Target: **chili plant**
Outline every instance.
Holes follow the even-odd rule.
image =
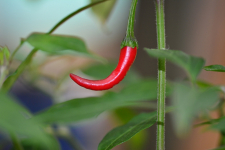
[[[144,141],[145,135],[142,134],[144,130],[156,124],[157,128],[157,150],[165,150],[165,113],[171,113],[174,121],[175,130],[178,136],[186,136],[193,126],[209,125],[210,129],[218,130],[221,134],[221,140],[218,145],[214,150],[225,149],[225,138],[224,95],[224,91],[222,87],[198,80],[198,76],[202,70],[210,71],[225,72],[225,67],[221,65],[216,65],[204,66],[206,61],[202,58],[189,55],[181,51],[166,49],[165,28],[164,0],[156,0],[151,3],[155,3],[156,13],[157,38],[158,48],[154,49],[144,48],[148,55],[158,59],[158,79],[140,77],[133,69],[129,70],[139,50],[134,34],[135,12],[138,0],[132,0],[126,33],[121,45],[121,50],[119,62],[117,66],[113,63],[100,64],[104,59],[89,51],[84,41],[77,37],[52,34],[56,29],[68,20],[83,11],[91,7],[94,14],[98,16],[104,24],[117,0],[91,0],[90,4],[79,9],[66,16],[51,29],[46,33],[32,33],[27,38],[23,38],[18,46],[11,55],[6,46],[0,46],[0,60],[1,68],[0,85],[1,89],[0,96],[0,125],[3,138],[1,143],[1,148],[4,149],[4,142],[8,141],[7,136],[13,144],[12,149],[22,150],[25,149],[44,149],[55,150],[60,149],[59,138],[62,137],[68,141],[74,149],[79,150],[84,149],[81,143],[72,136],[68,129],[61,128],[61,124],[77,123],[84,120],[93,118],[106,111],[110,111],[125,124],[115,128],[108,132],[103,139],[99,141],[98,150],[110,150],[116,146],[128,141],[135,141],[135,137]],[[81,69],[83,73],[97,80],[93,80],[85,79],[71,73],[70,77],[78,84],[86,88],[94,90],[107,90],[97,97],[74,98],[63,102],[54,104],[48,108],[35,113],[30,112],[13,97],[13,93],[9,91],[22,74],[26,71],[31,74],[36,74],[35,69],[30,68],[34,55],[40,51],[53,55],[67,54],[67,50],[75,55],[90,58],[97,62],[95,65],[91,65],[84,69]],[[166,85],[166,61],[173,63],[186,71],[188,79],[177,82],[170,81]],[[17,68],[10,68],[15,55],[22,47],[25,43],[29,43],[33,48],[27,56],[20,64]],[[54,85],[56,91],[48,94],[54,99],[58,93],[57,88],[59,88],[64,78],[68,77],[74,68],[65,72],[65,76],[60,79],[48,79],[58,83]],[[209,112],[217,110],[220,114],[219,118],[214,119],[210,117]],[[166,96],[172,100],[172,107],[165,104]],[[135,108],[147,108],[147,111],[140,113],[135,112]],[[202,123],[193,125],[194,119],[200,119]],[[157,105],[153,102],[149,102],[157,99]],[[33,76],[34,81],[39,77]],[[140,149],[143,147],[139,146],[134,149]],[[115,85],[121,81],[120,85]],[[115,89],[111,89],[114,85]],[[106,77],[106,79],[99,80]]]

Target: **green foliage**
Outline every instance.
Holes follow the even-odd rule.
[[[41,50],[50,54],[58,55],[59,54],[72,54],[76,55],[89,57],[94,58],[98,58],[98,59],[100,58],[92,54],[88,51],[86,46],[84,42],[80,38],[71,36],[59,35],[52,35],[41,33],[33,33],[27,38],[27,42],[28,42],[34,47],[39,50]]]
[[[12,86],[21,74],[27,66],[31,63],[33,55],[34,55],[34,52],[35,54],[37,50],[35,49],[33,49],[26,58],[20,65],[15,72],[8,77],[5,81],[3,85],[1,90],[5,92],[7,92]]]
[[[111,0],[106,2],[105,2],[101,4],[97,5],[93,7],[92,8],[93,13],[98,17],[103,24],[106,22],[112,11],[115,5],[117,0]],[[91,0],[92,3],[99,1],[100,0]]]
[[[114,110],[114,113],[116,117],[121,121],[119,122],[125,123],[132,119],[137,113],[137,112],[130,108],[123,107],[125,108],[119,108]]]
[[[225,132],[225,117],[222,117],[217,120],[219,121],[215,123],[210,127],[213,129],[219,130],[220,131]]]
[[[206,88],[213,87],[215,85],[211,85],[213,84],[200,80],[197,80],[196,83],[198,86],[198,87],[202,88]]]
[[[209,65],[211,66],[206,66],[203,68],[207,71],[211,71],[220,72],[225,72],[225,66],[219,65]]]
[[[5,131],[6,132],[26,136],[29,138],[31,143],[41,143],[47,148],[50,150],[55,149],[55,150],[59,149],[58,144],[53,141],[52,140],[48,134],[44,132],[44,127],[41,123],[34,119],[30,119],[32,118],[32,114],[30,113],[23,107],[17,103],[10,97],[2,93],[0,93],[0,115],[0,125],[1,129]]]
[[[94,117],[107,110],[110,110],[121,107],[126,106],[135,105],[132,102],[144,100],[152,100],[156,99],[157,95],[156,92],[156,88],[155,88],[157,84],[156,80],[143,80],[136,83],[131,84],[131,85],[126,87],[118,93],[114,92],[108,92],[102,96],[100,97],[91,97],[75,99],[71,100],[58,104],[54,105],[45,111],[38,113],[35,118],[40,121],[46,123],[62,123],[75,122]]]
[[[219,94],[218,89],[214,87],[206,88],[199,88],[191,87],[185,84],[180,84],[175,85],[172,97],[172,101],[174,106],[175,106],[174,115],[174,121],[175,128],[178,134],[182,136],[183,135],[187,134],[191,127],[194,119],[200,112],[205,112],[203,111],[209,110],[214,106],[219,99]]]
[[[181,51],[170,50],[166,50],[152,49],[145,48],[145,49],[148,53],[150,56],[158,58],[164,58],[169,61],[170,61],[175,64],[181,67],[187,72],[189,76],[192,81],[195,81],[201,70],[202,70],[205,63],[205,61],[203,58],[191,56],[192,55],[188,55]]]
[[[50,135],[47,131],[55,132],[49,128],[45,126],[57,123],[72,123],[95,117],[105,111],[114,110],[114,113],[123,123],[128,122],[124,125],[116,128],[109,132],[103,139],[99,145],[98,150],[108,150],[132,138],[132,149],[141,149],[142,144],[146,139],[146,134],[142,131],[156,123],[157,113],[145,113],[135,116],[136,112],[127,107],[138,105],[147,105],[141,101],[154,100],[157,98],[157,81],[152,79],[142,79],[134,70],[130,70],[122,82],[125,83],[120,86],[121,90],[117,92],[108,91],[99,97],[90,97],[74,99],[55,105],[33,116],[29,111],[19,104],[11,97],[6,94],[28,65],[30,64],[35,53],[40,50],[52,55],[70,54],[92,58],[102,61],[103,59],[91,53],[82,39],[73,36],[55,35],[49,35],[61,25],[76,14],[91,7],[93,12],[100,20],[104,24],[107,20],[117,1],[118,0],[90,0],[92,3],[73,12],[64,18],[51,29],[47,34],[41,33],[33,33],[26,39],[22,39],[20,44],[10,58],[10,53],[7,47],[0,47],[0,65],[8,66],[15,53],[20,49],[24,42],[31,44],[34,48],[16,70],[16,71],[5,80],[7,74],[1,74],[0,86],[5,79],[0,94],[0,122],[1,131],[10,135],[15,147],[22,149],[20,142],[28,149],[35,149],[39,150],[43,149],[54,150],[60,149],[57,141],[54,136]],[[174,107],[167,107],[166,112],[170,111],[174,108],[174,123],[176,131],[179,135],[185,135],[189,131],[196,116],[211,110],[221,108],[222,100],[218,103],[219,98],[219,94],[222,90],[222,88],[203,81],[198,81],[197,78],[203,68],[207,71],[225,72],[225,66],[217,65],[204,66],[205,62],[203,58],[188,55],[180,51],[170,50],[160,50],[165,48],[164,19],[163,5],[158,5],[164,0],[160,0],[155,4],[160,6],[156,8],[157,13],[162,12],[157,17],[157,24],[159,44],[158,42],[159,49],[145,49],[149,55],[160,60],[159,70],[165,73],[164,64],[165,59],[179,66],[185,70],[192,82],[192,86],[182,83],[173,83],[173,89],[172,100]],[[101,79],[105,78],[116,68],[116,64],[111,63],[106,65],[98,64],[82,70],[84,73],[97,79]],[[220,146],[225,144],[225,119],[222,115],[219,119],[211,119],[198,125],[210,124],[212,129],[216,129],[221,133],[223,141]],[[132,38],[125,39],[125,43],[138,43]],[[131,18],[131,25],[129,30],[133,35],[133,21]],[[172,92],[168,85],[166,92],[167,96]],[[158,97],[164,97],[164,89],[158,94]],[[163,81],[158,88],[162,87],[167,83]],[[225,150],[224,146],[213,150]],[[158,143],[164,144],[162,137]],[[162,79],[164,75],[160,74],[158,79]],[[161,135],[164,137],[164,130]],[[135,17],[134,12],[131,17]],[[161,107],[163,111],[164,103]],[[158,124],[159,127],[164,125]]]
[[[129,146],[129,150],[133,150],[142,149],[144,145],[146,142],[147,137],[147,133],[143,131],[141,131],[135,135],[128,141],[127,145]],[[115,110],[114,111],[115,116],[119,119],[120,123],[121,121],[124,125],[126,123],[134,117],[137,113],[136,111],[130,108],[119,108]]]
[[[133,137],[136,134],[142,130],[143,130],[150,127],[154,124],[156,123],[157,115],[156,111],[152,113],[144,113],[137,116],[136,116],[126,124],[122,126],[116,128],[110,131],[103,139],[100,143],[98,147],[98,150],[109,150],[118,145],[127,141]]]

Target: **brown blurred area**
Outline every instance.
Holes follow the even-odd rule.
[[[166,33],[167,49],[180,50],[195,56],[200,56],[206,59],[206,65],[218,64],[225,65],[225,58],[224,60],[225,52],[225,0],[188,0],[184,1],[172,0],[165,0],[165,17]],[[139,14],[136,25],[136,36],[139,42],[140,49],[134,66],[145,76],[157,76],[157,61],[154,59],[150,59],[143,50],[144,47],[152,48],[156,48],[156,37],[155,16],[154,2],[147,0],[140,0],[139,5],[140,5]],[[166,150],[208,150],[216,147],[219,141],[219,133],[211,131],[206,131],[205,127],[193,129],[189,136],[184,139],[179,140],[174,134],[171,122],[171,116],[167,115],[166,122]],[[214,84],[225,84],[225,78],[223,73],[209,72],[203,71],[200,76],[201,79]],[[179,68],[167,62],[167,79],[172,80],[180,80],[185,78],[185,73]],[[150,147],[150,145],[155,145],[155,128],[151,128],[151,134],[153,134],[149,140],[149,145],[146,149],[155,149],[155,147]],[[215,118],[218,116],[216,112],[211,115]],[[168,100],[166,104],[170,104]]]

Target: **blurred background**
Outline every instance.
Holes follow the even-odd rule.
[[[225,37],[225,0],[219,0],[215,1],[209,0],[191,0],[185,1],[165,0],[166,33],[167,49],[180,50],[192,55],[204,57],[206,60],[206,65],[215,64],[220,64],[225,65],[224,55],[225,43],[224,41]],[[90,65],[94,61],[86,58],[69,56],[46,56],[43,52],[39,52],[35,57],[33,67],[46,78],[39,79],[35,84],[31,84],[32,79],[28,75],[23,75],[10,92],[34,113],[55,103],[62,102],[69,99],[82,97],[102,95],[102,92],[94,92],[80,87],[75,84],[67,77],[59,89],[54,89],[51,82],[46,79],[51,78],[58,80],[70,70],[76,68],[74,72],[83,75],[78,69]],[[0,0],[0,45],[8,47],[12,52],[19,44],[21,38],[25,38],[33,32],[47,32],[60,20],[67,15],[77,9],[88,4],[90,0],[22,0],[18,1],[10,0]],[[74,17],[65,23],[54,32],[56,34],[62,34],[76,36],[82,38],[85,42],[89,50],[109,60],[117,62],[120,50],[120,44],[125,34],[131,0],[117,0],[109,17],[105,22],[93,14],[90,9],[85,11]],[[144,47],[153,48],[157,47],[156,35],[155,10],[153,0],[139,0],[136,16],[135,35],[139,43],[139,49],[136,59],[132,68],[136,70],[142,77],[157,77],[157,60],[149,57],[143,49]],[[110,113],[104,113],[95,119],[77,124],[70,124],[70,130],[86,150],[93,150],[97,149],[98,144],[107,132],[120,124],[118,120],[110,115]],[[204,150],[216,147],[219,137],[218,133],[210,131],[205,132],[203,128],[196,128],[184,139],[178,139],[174,133],[170,115],[166,115],[166,149],[169,150]],[[225,79],[222,73],[208,72],[202,71],[200,79],[216,84],[225,84]],[[172,81],[185,79],[185,73],[179,68],[169,63],[167,65],[167,79]],[[144,145],[145,149],[155,149],[155,142],[156,129],[155,126],[145,131],[147,134]],[[21,60],[25,58],[31,49],[31,45],[25,44],[16,55],[16,60],[13,61],[12,68],[16,68]],[[63,149],[68,150],[72,149],[70,144],[62,139],[59,139]],[[130,149],[126,144],[114,148],[118,150]],[[56,90],[58,94],[51,95]],[[211,116],[217,116],[216,113]],[[167,104],[170,103],[168,99]]]

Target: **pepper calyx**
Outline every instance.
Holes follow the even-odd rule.
[[[138,49],[138,43],[135,37],[125,37],[121,44],[121,49],[126,46],[132,47],[133,48],[137,47]]]

